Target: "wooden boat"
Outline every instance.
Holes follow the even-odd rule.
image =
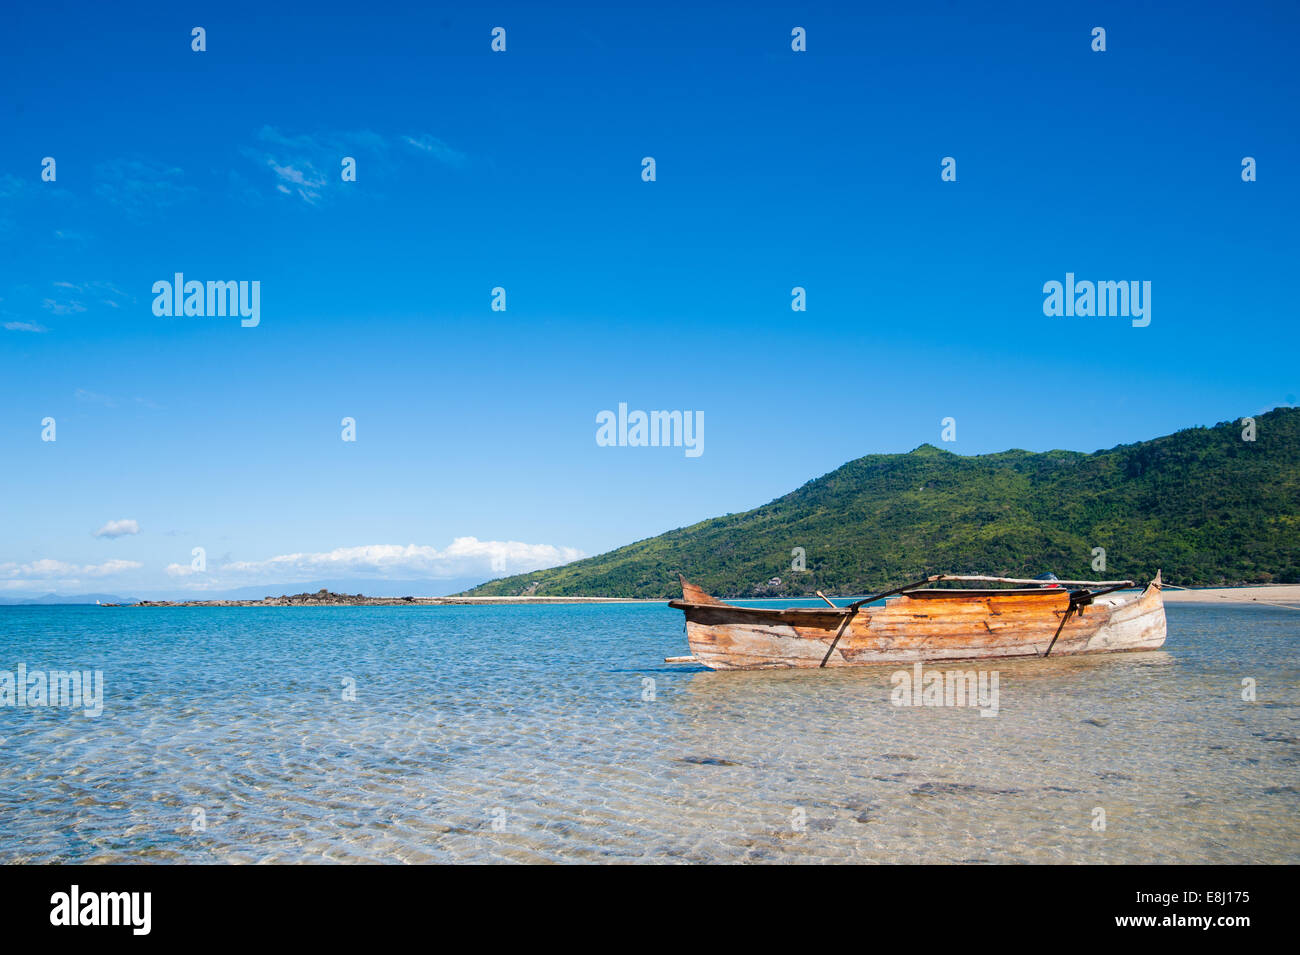
[[[1166,623],[1159,573],[1139,594],[1116,593],[1135,586],[1133,581],[1051,581],[940,574],[839,607],[817,592],[829,606],[774,609],[736,606],[717,599],[680,577],[684,597],[668,604],[684,611],[691,656],[666,658],[668,662],[697,662],[716,670],[892,664],[948,660],[984,659],[1156,649],[1166,640]],[[1010,589],[931,588],[926,585],[942,581],[1012,584]]]

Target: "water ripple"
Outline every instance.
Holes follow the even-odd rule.
[[[0,862],[432,863],[437,862],[1297,862],[1300,652],[1294,622],[1267,608],[1170,606],[1170,640],[1163,652],[1000,663],[1000,712],[892,705],[890,669],[724,673],[663,666],[662,657],[684,652],[679,614],[662,606],[508,607],[129,609],[49,607],[0,609],[0,669],[100,669],[106,678],[104,713],[96,719],[68,709],[0,707]],[[1258,703],[1240,699],[1246,676],[1258,681]]]

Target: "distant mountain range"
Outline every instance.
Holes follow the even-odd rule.
[[[0,605],[11,606],[34,605],[67,604],[123,603],[135,602],[134,598],[125,598],[110,594],[99,594],[61,595],[49,593],[38,597],[24,597],[0,598]]]
[[[1227,585],[1264,582],[1300,582],[1300,408],[1280,408],[1255,417],[1254,440],[1244,440],[1241,419],[1092,453],[1012,451],[965,457],[926,444],[907,454],[865,455],[760,508],[698,523],[557,568],[490,581],[466,592],[471,595],[574,595],[660,598],[678,595],[678,571],[710,592],[730,597],[805,596],[819,588],[829,594],[861,594],[937,572],[1032,576],[1051,570],[1063,578],[1146,580],[1161,568],[1166,581],[1180,585]],[[805,569],[794,569],[794,548],[803,548]],[[1101,554],[1105,550],[1105,570],[1093,569]]]

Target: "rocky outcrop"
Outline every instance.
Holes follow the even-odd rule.
[[[446,605],[483,604],[533,603],[636,602],[617,598],[585,597],[538,597],[534,596],[508,597],[370,597],[360,594],[352,595],[336,593],[323,589],[313,593],[303,593],[274,597],[270,596],[257,600],[142,601],[129,606],[142,607],[308,607]]]
[[[276,597],[268,596],[259,600],[207,600],[185,601],[141,601],[134,607],[201,606],[221,607],[226,606],[374,606],[399,605],[434,601],[438,598],[390,597],[368,597],[362,594],[353,595],[336,593],[323,588],[315,593],[302,593]]]

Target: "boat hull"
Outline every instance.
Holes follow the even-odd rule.
[[[688,598],[669,604],[685,611],[687,636],[694,659],[715,670],[814,667],[838,667],[954,660],[1042,656],[1051,644],[1051,656],[1156,649],[1166,641],[1166,621],[1158,577],[1140,593],[1100,597],[1061,624],[1070,604],[1066,590],[1034,594],[979,594],[938,599],[920,594],[895,597],[882,606],[864,607],[852,616],[840,610],[812,608],[771,609],[739,607],[704,597],[700,603]]]

